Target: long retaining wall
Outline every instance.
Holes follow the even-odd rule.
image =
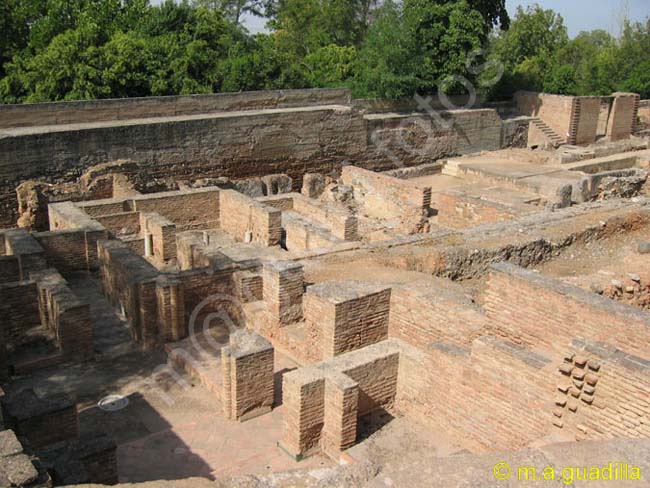
[[[373,170],[386,170],[401,166],[412,166],[451,155],[498,149],[501,144],[502,121],[494,109],[441,111],[443,125],[425,113],[373,113],[352,103],[347,90],[298,90],[197,96],[0,106],[0,227],[14,226],[17,218],[16,186],[27,180],[36,179],[50,183],[73,182],[86,170],[96,165],[122,160],[131,161],[121,171],[143,189],[156,182],[221,177],[239,179],[281,173],[288,174],[293,180],[294,191],[300,189],[303,174],[310,172],[328,173],[350,163]]]
[[[29,104],[0,105],[0,128],[86,123],[90,122],[200,114],[204,113],[275,108],[284,108],[304,106],[338,104],[349,104],[351,99],[350,91],[344,88],[334,89],[267,90],[261,91],[175,96],[170,96],[60,102]]]

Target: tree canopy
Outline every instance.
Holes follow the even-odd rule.
[[[232,0],[166,0],[155,6],[144,0],[0,0],[0,103],[11,103],[199,93],[263,89],[348,86],[360,97],[399,98],[441,90],[461,94],[471,82],[485,99],[507,98],[520,88],[571,94],[607,94],[618,90],[635,91],[650,97],[650,22],[625,24],[618,38],[602,30],[582,33],[570,40],[561,15],[535,5],[518,11],[510,20],[504,0]],[[250,34],[242,23],[243,15],[256,15],[267,20],[268,33]],[[491,67],[476,70],[474,65]]]

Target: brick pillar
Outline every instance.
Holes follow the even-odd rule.
[[[164,342],[176,341],[185,338],[187,334],[185,318],[184,297],[184,290],[182,282],[169,276],[161,276],[156,281],[157,310],[158,314],[159,330],[162,338]]]
[[[231,334],[229,346],[222,348],[222,380],[223,390],[222,397],[225,416],[230,419],[244,421],[262,415],[271,411],[274,398],[274,350],[271,344],[261,336],[250,330],[240,329]]]
[[[354,445],[357,434],[358,400],[359,392],[358,383],[343,374],[338,374],[326,379],[325,384],[325,395],[324,424],[322,434],[321,443],[324,453],[338,461],[342,451]]]
[[[300,460],[309,455],[320,451],[320,441],[324,420],[324,410],[325,380],[321,373],[311,368],[301,368],[285,374],[283,378],[283,406],[284,414],[282,438],[279,442],[279,446],[296,460]]]
[[[358,281],[331,281],[309,286],[305,298],[305,320],[316,325],[320,330],[322,358],[328,358],[382,341],[388,337],[388,330],[391,288],[385,285]]]
[[[138,282],[136,287],[138,310],[138,319],[141,336],[141,346],[146,350],[154,347],[158,339],[158,322],[157,301],[156,284],[155,280]]]
[[[272,261],[264,264],[263,277],[263,297],[268,311],[282,326],[301,320],[303,315],[302,306],[303,284],[303,268],[301,264],[291,261]]]

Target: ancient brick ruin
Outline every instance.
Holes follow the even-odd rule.
[[[552,458],[563,441],[578,458],[583,452],[627,453],[630,462],[649,469],[650,405],[650,221],[648,103],[634,94],[616,93],[608,97],[574,97],[522,92],[511,103],[468,109],[445,109],[437,98],[431,102],[436,118],[409,102],[391,104],[353,100],[344,89],[264,92],[0,107],[0,148],[2,223],[0,234],[0,486],[47,486],[188,480],[219,481],[222,486],[369,486],[388,478],[394,486],[455,486],[454,466],[484,466],[490,452],[518,460],[541,450]],[[494,486],[491,467],[475,474],[478,486]],[[417,478],[433,464],[432,479]]]

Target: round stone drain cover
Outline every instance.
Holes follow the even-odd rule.
[[[108,411],[117,411],[122,409],[126,407],[129,403],[128,398],[123,396],[117,395],[110,395],[105,397],[98,402],[98,406],[101,410]]]

